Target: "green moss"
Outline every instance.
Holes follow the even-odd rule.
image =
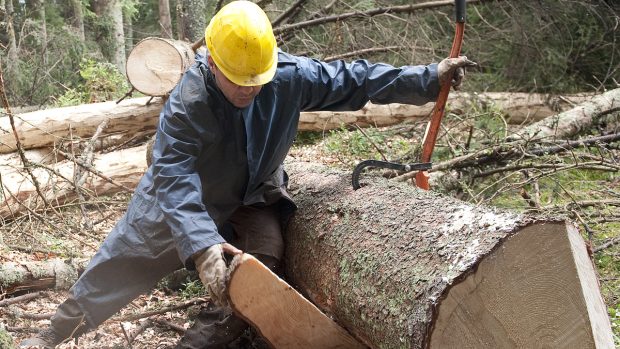
[[[13,339],[11,336],[4,328],[0,327],[0,348],[5,349],[13,349],[15,348],[14,344]]]

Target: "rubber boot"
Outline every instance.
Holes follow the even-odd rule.
[[[57,308],[56,313],[52,316],[50,326],[42,330],[33,337],[23,340],[19,345],[20,348],[27,348],[32,347],[48,349],[52,349],[66,340],[70,338],[75,338],[86,332],[88,328],[84,319],[84,315],[76,301],[70,297]]]
[[[228,349],[229,345],[241,337],[249,326],[246,322],[232,313],[230,309],[226,309],[210,303],[207,307],[202,309],[195,320],[194,324],[189,328],[181,339],[174,348],[177,349]],[[274,257],[263,255],[256,255],[255,257],[272,270],[276,270],[279,264],[278,260]]]

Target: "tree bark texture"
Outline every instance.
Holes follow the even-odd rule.
[[[78,36],[81,40],[85,40],[84,23],[83,6],[81,0],[72,0],[70,1],[73,12],[73,17],[72,26],[77,30]]]
[[[353,192],[350,183],[350,174],[306,163],[290,163],[285,166],[290,173],[291,191],[299,207],[285,234],[286,275],[299,290],[370,348],[485,347],[493,348],[562,346],[586,348],[613,347],[611,329],[592,264],[587,255],[584,242],[570,223],[542,220],[485,207],[478,207],[402,183],[396,183],[377,178],[375,183]],[[568,320],[559,315],[569,313]],[[563,294],[564,288],[572,291]]]
[[[588,128],[597,121],[599,117],[607,114],[611,112],[616,112],[620,111],[620,88],[618,88],[593,97],[589,100],[567,111],[546,118],[528,126],[520,131],[518,135],[519,138],[532,138],[530,137],[544,138],[553,137],[561,139],[569,138]]]
[[[5,2],[6,8],[6,14],[5,18],[7,35],[8,35],[8,54],[7,52],[8,59],[6,62],[7,71],[7,75],[12,76],[15,72],[15,67],[18,61],[17,51],[17,47],[15,31],[14,26],[14,13],[15,13],[13,4],[11,0]]]
[[[197,0],[182,0],[178,2],[181,10],[179,13],[181,26],[181,30],[179,40],[185,40],[190,42],[194,42],[203,37],[207,22],[206,20],[207,16],[206,5],[207,1]]]
[[[17,115],[15,121],[20,141],[25,149],[53,146],[57,143],[67,141],[70,137],[77,138],[81,137],[86,138],[92,136],[103,120],[108,120],[108,125],[104,134],[109,135],[128,132],[135,133],[147,130],[151,132],[155,129],[158,117],[163,103],[160,99],[155,99],[147,106],[148,97],[125,100],[118,104],[111,102],[98,103],[43,110]],[[14,135],[12,133],[8,118],[0,118],[0,153],[16,152]]]
[[[52,147],[56,143],[64,141],[70,136],[77,137],[90,137],[103,120],[109,119],[109,124],[102,136],[119,133],[154,132],[163,102],[157,98],[147,105],[148,98],[127,99],[119,104],[112,102],[99,103],[43,110],[21,114],[16,117],[16,125],[22,146],[26,149],[42,147]],[[334,129],[345,125],[356,124],[360,126],[386,126],[408,121],[422,120],[428,117],[433,106],[432,102],[424,106],[392,104],[388,105],[377,105],[369,103],[359,111],[341,112],[301,112],[299,130],[304,131],[321,131]],[[455,93],[450,95],[448,107],[456,113],[465,112],[471,103],[492,104],[511,117],[521,120],[521,115],[531,119],[545,117],[553,112],[552,106],[547,102],[554,99],[544,95],[536,95],[505,93],[483,93],[479,94]],[[7,118],[0,118],[0,153],[15,152],[14,138]],[[129,60],[128,68],[132,66],[131,62],[138,56],[145,60],[144,55],[134,55],[133,50]],[[569,98],[576,100],[587,97],[574,96]],[[134,51],[139,50],[139,44]]]
[[[95,0],[93,3],[93,7],[94,11],[103,21],[102,25],[111,26],[103,31],[105,32],[109,31],[109,33],[101,42],[101,49],[103,54],[123,73],[125,73],[126,56],[125,55],[125,41],[123,28],[122,11],[122,3],[118,0]]]

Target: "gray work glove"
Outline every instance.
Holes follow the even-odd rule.
[[[464,77],[465,73],[465,67],[474,67],[478,65],[475,62],[471,61],[465,56],[460,56],[457,58],[447,58],[441,61],[438,65],[438,72],[439,82],[442,87],[446,83],[450,82],[452,86],[455,90],[459,89]]]
[[[228,301],[226,295],[226,284],[225,282],[227,267],[224,257],[224,252],[231,254],[239,254],[243,252],[228,243],[224,243],[211,246],[204,251],[194,256],[195,263],[200,279],[212,298],[213,302],[222,307],[229,307]]]

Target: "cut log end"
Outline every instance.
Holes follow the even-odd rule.
[[[173,40],[151,37],[143,40],[138,43],[131,52],[127,60],[127,64],[126,68],[128,80],[135,89],[147,95],[154,96],[163,96],[170,92],[177,84],[186,70],[193,63],[194,57],[194,53],[188,43]]]
[[[550,347],[577,348],[614,348],[610,325],[600,293],[593,266],[587,254],[583,241],[573,225],[558,224],[538,224],[527,226],[512,236],[479,263],[475,271],[450,288],[438,307],[436,319],[430,338],[430,348],[457,347],[484,348]]]
[[[272,272],[259,261],[247,253],[236,257],[231,265],[228,285],[229,299],[234,310],[249,322],[253,324],[265,339],[275,348],[288,348],[311,349],[317,348],[332,349],[361,349],[365,347],[354,339],[343,329],[321,312],[318,308],[301,296],[298,292]]]

